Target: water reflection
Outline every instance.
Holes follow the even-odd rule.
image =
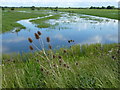
[[[2,43],[3,53],[20,52],[20,53],[24,52],[28,52],[30,51],[28,47],[30,44],[27,40],[28,37],[31,37],[36,45],[39,47],[41,47],[36,39],[35,40],[34,33],[38,31],[38,30],[42,32],[42,36],[41,37],[43,40],[46,50],[48,47],[46,41],[46,37],[48,37],[48,35],[51,39],[51,44],[54,49],[57,48],[68,46],[68,47],[73,44],[81,44],[104,43],[117,43],[118,41],[118,21],[116,20],[99,17],[92,16],[92,17],[95,20],[87,20],[84,18],[80,18],[81,15],[76,14],[62,13],[62,17],[58,20],[54,20],[52,19],[47,22],[51,24],[56,26],[52,27],[52,26],[49,28],[37,28],[36,25],[28,21],[32,19],[30,19],[18,21],[18,22],[26,27],[26,29],[24,29],[17,33],[15,31],[14,33],[10,32],[9,32],[2,34],[3,40],[2,38]],[[68,40],[73,40],[76,42],[72,43],[68,43]],[[99,19],[102,19],[102,21],[97,20]],[[91,17],[88,14],[87,16]]]

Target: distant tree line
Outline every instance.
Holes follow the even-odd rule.
[[[111,6],[103,7],[105,6],[99,7],[94,7],[92,6],[88,9],[115,9],[115,6]]]
[[[35,6],[31,6],[31,7],[24,7],[24,6],[21,6],[21,7],[7,7],[7,6],[4,6],[4,7],[0,6],[0,8],[2,8],[2,10],[6,10],[7,9],[7,10],[9,9],[9,10],[14,11],[16,8],[28,8],[32,10],[48,9],[53,11],[58,11],[58,9],[119,9],[119,8],[115,8],[115,6],[107,6],[107,7],[103,6],[102,7],[94,7],[94,6],[92,6],[88,8],[86,7],[86,8],[82,8],[82,7],[57,7],[57,6],[56,7],[35,7]],[[8,8],[8,9],[7,8]]]

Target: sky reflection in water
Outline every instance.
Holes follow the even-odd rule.
[[[84,18],[80,18],[81,15],[77,15],[77,14],[69,15],[68,13],[62,14],[64,16],[57,20],[50,20],[47,22],[53,24],[58,24],[54,27],[46,28],[39,28],[35,27],[35,24],[33,24],[27,20],[22,20],[17,22],[25,26],[26,28],[25,30],[21,30],[19,33],[13,32],[15,33],[9,32],[2,34],[2,53],[9,53],[18,52],[16,53],[28,52],[30,51],[28,47],[31,45],[28,41],[28,37],[31,37],[36,45],[40,48],[39,42],[35,39],[34,34],[34,33],[38,31],[38,30],[42,32],[42,34],[41,38],[42,38],[46,49],[48,48],[48,44],[46,42],[46,38],[48,35],[51,39],[51,44],[54,49],[57,48],[69,46],[75,44],[84,44],[101,43],[105,44],[106,43],[117,43],[118,41],[118,20],[108,19],[107,18],[93,17],[94,18],[98,18],[104,20],[100,22],[92,20],[87,20]],[[72,40],[71,39],[75,41],[75,42],[70,44],[69,45],[68,40]]]

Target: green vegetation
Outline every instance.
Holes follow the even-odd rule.
[[[87,20],[92,20],[102,22],[103,20],[104,19],[95,18],[88,16],[80,16],[80,18],[85,18]]]
[[[25,27],[15,21],[19,21],[19,20],[32,18],[41,17],[49,14],[46,13],[46,15],[43,10],[43,13],[34,11],[31,11],[31,13],[18,12],[14,11],[8,11],[4,12],[3,10],[2,17],[2,25],[3,23],[2,27],[3,25],[2,31],[3,33],[14,29],[14,28],[25,29]]]
[[[4,63],[3,70],[3,88],[59,88],[87,88],[118,88],[119,83],[118,76],[118,56],[120,52],[117,46],[119,45],[115,44],[109,44],[111,45],[106,44],[101,47],[101,44],[95,44],[91,45],[82,45],[80,50],[80,45],[76,45],[71,47],[72,48],[62,48],[58,50],[52,51],[54,50],[50,50],[46,51],[47,57],[46,56],[43,52],[43,51],[25,54],[24,52],[22,55],[15,55],[15,53],[12,57],[8,55],[3,55],[3,65]]]
[[[60,11],[67,12],[76,13],[83,14],[96,16],[109,18],[113,19],[117,19],[120,20],[120,18],[117,16],[119,16],[118,11],[119,13],[119,10],[115,10],[103,9],[57,9]]]
[[[52,19],[60,19],[58,18],[62,15],[57,14],[59,15],[56,15],[48,17],[35,20],[32,20],[30,21],[36,24],[38,24],[37,27],[42,28],[47,28],[53,25],[49,24],[51,23],[47,23],[47,20]]]
[[[2,11],[0,7],[0,33],[2,33]]]

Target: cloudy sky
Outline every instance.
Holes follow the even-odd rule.
[[[73,7],[82,7],[97,6],[105,6],[112,5],[117,7],[118,5],[118,1],[120,1],[120,0],[0,0],[0,6],[51,6],[55,7],[53,6],[66,7],[70,7],[68,6]]]

